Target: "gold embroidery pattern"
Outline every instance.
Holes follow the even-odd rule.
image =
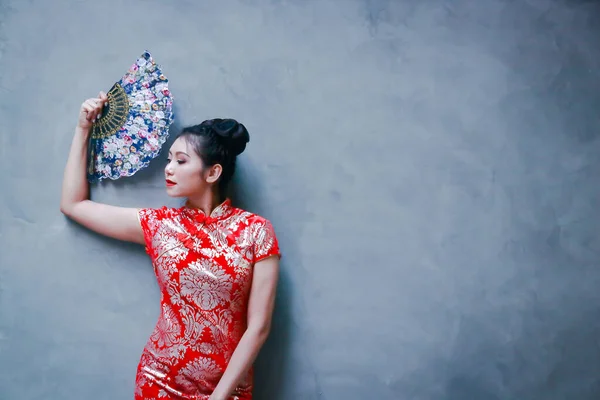
[[[129,101],[123,87],[116,82],[107,94],[108,98],[108,104],[104,107],[100,120],[94,123],[91,134],[91,139],[102,139],[115,134],[125,125],[129,111]]]

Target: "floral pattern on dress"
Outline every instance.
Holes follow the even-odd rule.
[[[189,391],[193,391],[199,385],[201,380],[216,380],[223,372],[217,363],[212,358],[201,356],[189,362],[181,369],[176,377],[176,382]],[[198,377],[202,377],[202,379],[198,379]]]
[[[224,303],[230,299],[230,284],[232,279],[230,275],[218,265],[208,259],[190,263],[187,269],[180,272],[181,295],[191,298],[194,303],[203,310],[211,310]]]
[[[108,136],[99,138],[90,137],[90,159],[91,166],[88,170],[88,181],[93,182],[98,182],[106,178],[114,180],[126,176],[131,176],[140,170],[148,166],[151,160],[157,157],[169,134],[169,128],[174,119],[173,106],[173,97],[169,89],[167,79],[148,51],[145,51],[109,92],[109,100],[112,89],[118,88],[121,93],[125,93],[128,104],[124,105],[128,111],[123,124]],[[102,119],[96,123],[103,123]]]
[[[152,341],[156,343],[160,349],[160,347],[168,347],[178,342],[181,335],[181,329],[176,316],[172,309],[165,303],[162,306],[162,312],[158,322],[158,329],[155,330],[151,337]]]
[[[175,208],[141,209],[138,213],[146,244],[146,249],[153,263],[161,292],[161,314],[140,359],[136,381],[135,400],[163,398],[169,400],[182,399],[207,400],[219,381],[238,343],[246,329],[246,315],[254,265],[262,259],[280,254],[277,240],[269,220],[232,206],[228,198],[208,216],[199,210],[188,207]],[[252,400],[253,369],[250,369],[228,400]]]

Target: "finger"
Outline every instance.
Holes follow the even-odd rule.
[[[91,110],[90,120],[94,120],[99,118],[99,114],[100,115],[102,110],[103,104],[99,99],[90,99],[87,103],[88,106],[91,107],[92,111]]]
[[[90,106],[86,104],[85,103],[82,107],[82,112],[83,110],[86,114],[86,120],[90,121],[93,115],[93,111],[94,111],[93,107]]]
[[[85,111],[89,113],[94,111],[94,107],[86,103],[84,103],[81,108]]]
[[[99,99],[98,99],[96,107],[96,119],[100,119],[102,115],[103,108],[105,104],[103,99],[101,98]]]
[[[93,110],[92,115],[93,113],[93,118],[97,118],[97,115],[101,112],[102,106],[103,103],[98,99],[90,99],[87,103]]]
[[[88,99],[84,101],[81,105],[81,107],[82,109],[89,105],[90,105],[90,100]]]
[[[85,103],[83,103],[93,108],[96,108],[97,104],[96,100],[94,99],[90,99],[86,100]]]
[[[82,105],[82,109],[84,109],[87,113],[86,118],[87,120],[91,120],[96,117],[95,116],[96,112],[95,113],[96,108],[94,103],[92,101],[88,100]]]
[[[100,119],[103,106],[105,102],[100,98],[90,98],[85,101],[82,106],[87,112],[86,119],[93,122],[94,120]],[[100,95],[102,95],[102,91],[101,93]]]
[[[101,111],[104,106],[104,100],[101,98],[96,98],[98,99],[94,99],[95,106],[98,111]]]

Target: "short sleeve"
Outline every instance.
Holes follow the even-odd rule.
[[[146,208],[138,209],[138,218],[144,236],[146,251],[149,255],[153,255],[154,243],[156,235],[161,225],[161,221],[164,217],[164,207],[159,209],[151,208]]]
[[[258,225],[255,231],[254,248],[254,263],[272,256],[276,256],[281,257],[279,245],[273,226],[269,220],[264,219],[261,221],[256,223]]]

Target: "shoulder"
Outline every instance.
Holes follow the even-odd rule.
[[[277,236],[273,225],[269,219],[261,215],[244,210],[238,209],[238,215],[240,215],[244,226],[243,230],[247,233],[256,247],[269,247],[275,245],[277,248]]]
[[[243,232],[242,236],[246,237],[251,245],[254,263],[271,256],[280,256],[280,251],[277,236],[270,220],[264,216],[243,210],[239,210],[238,215],[242,216],[246,226],[242,231]]]
[[[245,224],[249,226],[267,226],[267,225],[271,226],[271,221],[265,217],[261,215],[239,208],[233,208],[232,216],[236,219],[245,221]]]
[[[230,218],[231,224],[230,226],[233,230],[235,235],[242,239],[237,241],[248,247],[249,252],[254,263],[271,256],[280,256],[279,246],[276,234],[271,221],[267,218],[261,215],[239,208],[234,208]]]

